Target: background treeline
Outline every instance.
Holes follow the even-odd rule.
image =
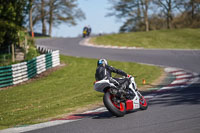
[[[162,29],[183,28],[199,28],[200,26],[200,0],[109,0],[109,1],[112,5],[110,13],[107,14],[107,16],[116,16],[119,20],[124,22],[120,29],[121,32],[138,31],[145,31]]]

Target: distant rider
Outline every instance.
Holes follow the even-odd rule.
[[[87,36],[91,36],[90,35],[92,31],[91,27],[90,26],[89,24],[88,26],[87,29],[88,27],[87,32]]]
[[[83,31],[87,31],[86,32],[88,31],[88,27],[86,26],[84,26]]]

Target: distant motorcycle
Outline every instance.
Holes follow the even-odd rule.
[[[121,117],[125,115],[127,111],[132,111],[138,109],[145,110],[148,108],[148,104],[147,102],[140,92],[138,91],[137,86],[135,82],[134,77],[130,76],[129,79],[130,81],[129,88],[119,92],[118,88],[112,83],[109,82],[109,80],[104,80],[96,81],[94,85],[94,88],[96,91],[104,93],[103,101],[105,106],[114,116]],[[119,94],[120,92],[120,96]]]
[[[91,28],[89,27],[84,27],[83,30],[83,38],[88,37],[89,37],[91,32]]]
[[[84,30],[83,31],[83,38],[87,37],[88,34],[86,29]]]

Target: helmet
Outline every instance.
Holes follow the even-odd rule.
[[[105,59],[99,59],[97,63],[97,66],[102,65],[100,64],[108,65],[107,60]]]

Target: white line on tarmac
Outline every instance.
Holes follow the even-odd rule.
[[[179,80],[176,80],[171,83],[171,85],[176,84],[186,83],[188,80],[189,79],[183,79]]]
[[[75,121],[78,121],[76,120],[58,120],[54,121],[51,121],[43,123],[31,125],[23,127],[19,127],[11,128],[3,130],[0,130],[0,133],[18,133],[30,131],[44,128],[58,125],[67,123]]]
[[[186,76],[187,72],[183,71],[179,72],[175,72],[171,74],[176,75],[181,75],[185,74]]]
[[[177,79],[184,78],[188,78],[192,77],[192,74],[185,74],[187,75],[176,76]]]
[[[101,108],[97,108],[97,109],[84,112],[83,114],[88,113],[103,112],[107,111],[108,110],[104,107],[99,107]]]

